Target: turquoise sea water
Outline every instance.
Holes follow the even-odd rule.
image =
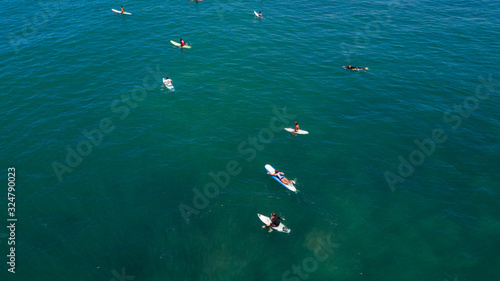
[[[65,0],[48,2],[10,1],[1,8],[0,87],[2,188],[0,206],[5,227],[0,228],[1,280],[471,280],[499,280],[500,248],[500,117],[499,108],[500,8],[498,1],[258,1],[206,0],[202,2],[129,1],[122,3],[103,1],[77,3]],[[7,169],[15,167],[15,274],[8,272],[9,239]],[[257,213],[268,215],[273,211],[285,218],[291,234],[263,231]],[[269,163],[297,181],[298,194],[290,192],[266,175],[264,165]],[[294,136],[282,129],[296,122],[311,134]],[[171,93],[161,88],[161,78],[168,74],[177,90]],[[169,43],[182,37],[193,48],[181,50]],[[369,71],[347,72],[342,65],[369,66]],[[121,4],[132,16],[113,13]],[[252,11],[262,11],[264,19],[257,19]]]

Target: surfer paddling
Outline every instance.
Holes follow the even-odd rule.
[[[279,171],[276,169],[275,168],[275,172],[276,173],[272,174],[268,172],[268,174],[272,176],[276,176],[276,178],[280,180],[283,184],[288,185],[293,184],[291,185],[295,184],[295,181],[291,180],[291,181],[287,179],[284,177],[284,173]]]
[[[280,224],[280,220],[286,220],[283,218],[281,218],[278,216],[273,212],[271,214],[271,223],[266,225],[263,225],[262,228],[271,227],[278,227]]]
[[[346,69],[351,70],[368,70],[368,67],[357,67],[349,65],[349,66],[346,67]]]

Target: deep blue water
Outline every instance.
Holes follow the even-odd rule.
[[[15,274],[9,272],[10,229],[0,230],[0,255],[4,256],[0,280],[461,280],[499,280],[500,216],[500,120],[499,105],[500,7],[497,1],[289,1],[283,2],[206,0],[202,2],[128,1],[124,3],[55,1],[44,2],[13,1],[2,5],[0,30],[5,37],[0,46],[0,111],[2,115],[1,151],[3,192],[0,199],[4,223],[8,227],[8,167],[15,167]],[[257,213],[283,216],[291,234],[263,231]],[[267,175],[263,165],[270,164],[297,181],[298,194],[288,191]],[[294,136],[282,129],[296,122],[310,134]],[[167,75],[174,81],[175,93],[161,87],[161,79]],[[183,38],[193,48],[181,50],[169,43]],[[342,65],[369,66],[369,71],[346,71]],[[115,14],[121,3],[132,16]],[[262,11],[264,19],[255,18],[253,11]]]

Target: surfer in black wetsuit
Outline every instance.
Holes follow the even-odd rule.
[[[272,212],[271,217],[271,223],[267,225],[262,226],[262,228],[271,227],[275,227],[279,226],[280,222],[280,220],[286,220],[283,218],[281,218],[277,216],[274,212]]]
[[[347,69],[350,70],[366,70],[369,68],[367,67],[357,67],[349,65],[348,67],[347,65]]]

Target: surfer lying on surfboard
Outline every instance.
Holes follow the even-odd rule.
[[[368,70],[368,67],[357,67],[349,65],[350,66],[345,67],[346,69],[351,70]]]
[[[279,172],[276,168],[274,174],[269,173],[266,173],[272,176],[276,176],[283,184],[287,185],[291,184],[295,184],[295,181],[292,180],[292,181],[289,180],[284,177],[284,173],[283,172]]]
[[[262,228],[271,227],[278,227],[280,224],[280,220],[286,220],[283,218],[281,218],[277,216],[273,211],[271,214],[271,223],[267,225],[263,225]]]

